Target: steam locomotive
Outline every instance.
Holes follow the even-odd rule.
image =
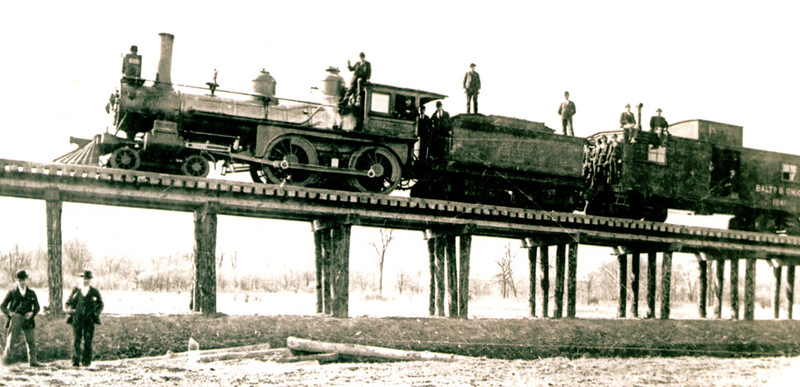
[[[108,111],[113,111],[116,133],[102,133],[91,139],[71,139],[80,147],[54,161],[206,177],[213,165],[226,173],[249,172],[254,182],[347,189],[386,195],[396,189],[410,189],[411,196],[569,212],[584,210],[589,214],[664,221],[668,208],[688,210],[700,214],[731,214],[730,229],[800,234],[800,178],[797,174],[800,156],[743,148],[742,127],[701,120],[686,121],[671,125],[667,137],[638,130],[600,132],[586,138],[557,135],[542,123],[494,115],[464,114],[454,116],[448,125],[435,133],[407,111],[447,97],[441,94],[368,82],[349,103],[345,95],[345,82],[334,67],[328,69],[320,87],[321,102],[306,102],[276,98],[276,80],[265,70],[255,79],[253,93],[227,93],[217,89],[216,79],[208,83],[202,94],[177,91],[171,80],[173,35],[161,34],[161,53],[155,82],[141,79],[141,58],[134,49],[124,58],[122,83],[109,102]],[[586,169],[587,147],[601,139],[617,139],[613,172],[598,180]]]

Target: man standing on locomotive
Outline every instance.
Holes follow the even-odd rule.
[[[565,101],[561,103],[557,114],[561,115],[563,134],[565,135],[574,136],[573,124],[572,117],[576,112],[576,107],[573,101],[569,101],[569,92],[565,91],[564,95],[565,97]]]
[[[480,75],[475,71],[476,63],[470,63],[470,71],[465,74],[463,81],[463,85],[467,98],[467,114],[470,114],[470,101],[472,101],[473,110],[476,115],[478,112],[478,96],[481,86]]]
[[[441,101],[436,101],[436,110],[431,117],[431,130],[430,134],[431,140],[430,147],[428,154],[431,159],[439,160],[444,156],[447,151],[448,140],[450,133],[450,117],[449,113],[443,110],[443,106]]]
[[[351,63],[349,59],[347,62],[348,69],[353,72],[353,76],[350,87],[344,100],[352,99],[351,104],[360,106],[362,102],[362,97],[365,85],[369,80],[371,76],[371,63],[365,60],[365,55],[362,51],[359,55],[360,61],[353,65]]]

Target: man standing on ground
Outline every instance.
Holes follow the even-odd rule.
[[[2,355],[2,364],[5,365],[9,364],[8,359],[13,344],[17,341],[20,336],[23,336],[27,347],[28,360],[30,367],[39,367],[36,357],[35,334],[35,321],[34,319],[40,308],[37,297],[34,291],[27,286],[28,274],[23,270],[16,272],[16,278],[17,286],[9,291],[0,305],[2,312],[8,319],[6,323],[7,333],[7,339],[5,348]]]
[[[478,114],[478,96],[481,86],[480,75],[475,71],[476,63],[470,63],[470,71],[465,74],[463,82],[463,87],[467,97],[467,114],[470,114],[470,102],[471,100],[474,113]]]
[[[92,358],[92,343],[94,332],[95,324],[100,324],[99,316],[103,309],[104,305],[99,291],[95,288],[90,286],[90,282],[92,278],[92,271],[86,271],[78,276],[83,278],[80,286],[74,288],[66,304],[66,311],[71,314],[67,322],[71,324],[73,328],[74,338],[74,350],[72,360],[73,366],[78,367],[82,364],[84,366],[90,366]],[[81,341],[83,341],[83,351],[81,351]]]
[[[576,108],[574,102],[569,100],[569,92],[565,91],[564,95],[565,97],[565,101],[561,103],[557,114],[561,115],[563,134],[565,135],[574,136],[574,133],[572,117],[576,112]]]

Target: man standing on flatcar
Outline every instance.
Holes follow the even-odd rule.
[[[481,86],[480,75],[475,71],[476,63],[470,63],[470,70],[465,75],[463,81],[463,85],[467,98],[467,114],[470,114],[470,101],[472,101],[472,106],[475,114],[478,114],[478,96]]]
[[[450,127],[451,123],[449,113],[443,110],[443,106],[441,101],[436,101],[436,110],[431,117],[431,144],[429,153],[429,157],[435,160],[440,160],[446,154],[447,150],[448,141],[450,134]]]
[[[345,98],[346,100],[350,98],[355,101],[350,104],[360,106],[362,102],[362,97],[365,85],[368,83],[371,76],[371,62],[366,61],[364,51],[359,54],[360,61],[352,65],[349,59],[347,62],[348,69],[353,72],[353,76],[350,87]]]
[[[573,101],[569,101],[569,92],[565,91],[564,95],[565,101],[561,103],[557,114],[561,115],[563,134],[565,135],[574,136],[573,123],[572,117],[576,112],[576,107]]]

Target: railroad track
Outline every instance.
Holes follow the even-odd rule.
[[[669,224],[646,221],[446,201],[352,192],[219,180],[137,171],[0,159],[0,196],[181,211],[192,211],[203,205],[212,205],[218,214],[305,221],[347,218],[349,222],[366,226],[424,230],[430,228],[450,229],[470,234],[512,238],[568,238],[580,243],[614,246],[637,246],[643,250],[654,245],[674,251],[697,252],[722,251],[752,254],[759,258],[800,258],[800,237]]]

